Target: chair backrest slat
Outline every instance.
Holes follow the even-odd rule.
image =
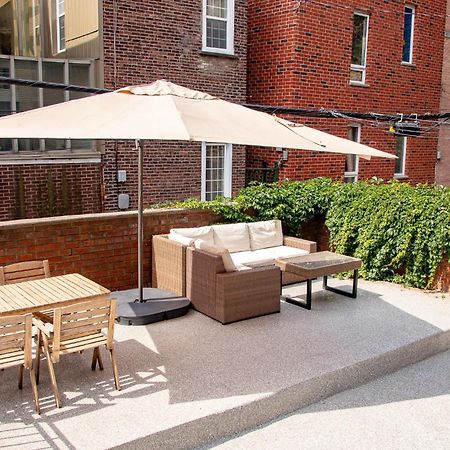
[[[15,316],[0,318],[0,368],[10,365],[11,361],[16,361],[18,365],[24,363],[28,368],[32,360],[31,348],[32,330],[32,315],[26,315],[24,316]],[[24,350],[24,355],[22,360],[16,358],[19,350]]]
[[[6,266],[0,267],[0,284],[10,284],[46,278],[50,277],[50,273],[48,259],[43,261],[32,261],[17,263]]]
[[[96,334],[103,329],[108,329],[106,337],[107,341],[113,332],[115,316],[115,299],[102,298],[100,299],[82,302],[66,307],[55,309],[54,318],[54,327],[52,356],[56,362],[59,358],[61,340],[65,341]]]

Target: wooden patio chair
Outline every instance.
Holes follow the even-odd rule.
[[[59,362],[61,355],[79,352],[93,348],[93,355],[91,367],[95,371],[98,362],[99,369],[104,370],[99,347],[105,345],[110,353],[116,390],[120,390],[119,377],[114,348],[114,329],[116,305],[116,299],[102,299],[78,303],[71,306],[55,309],[51,322],[35,317],[32,322],[38,327],[38,337],[36,367],[36,379],[39,383],[39,372],[41,351],[45,354],[48,364],[52,386],[57,407],[61,407],[61,402],[58,389],[54,367],[54,363]],[[106,332],[101,331],[106,328]]]
[[[40,408],[36,381],[32,361],[32,314],[27,315],[13,316],[0,318],[0,369],[4,369],[19,366],[19,379],[18,386],[21,390],[23,386],[23,372],[24,368],[29,371],[35,406],[37,413],[40,414]]]
[[[0,285],[4,285],[46,278],[50,277],[50,272],[48,259],[43,261],[34,261],[22,262],[0,267]]]

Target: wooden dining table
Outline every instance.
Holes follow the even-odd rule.
[[[87,300],[94,300],[110,296],[110,290],[85,277],[76,273],[64,275],[0,286],[0,317],[38,312],[59,307],[67,306]]]

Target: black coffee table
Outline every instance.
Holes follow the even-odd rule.
[[[360,259],[326,251],[324,252],[318,252],[293,258],[277,259],[275,263],[282,271],[295,274],[304,278],[307,283],[307,294],[306,303],[297,300],[288,296],[285,297],[285,301],[300,307],[311,310],[312,296],[312,280],[323,276],[323,289],[330,291],[352,298],[357,298],[357,293],[358,271],[361,267],[362,263]],[[353,269],[353,286],[351,294],[346,291],[328,286],[327,281],[328,276],[343,272],[351,271]]]

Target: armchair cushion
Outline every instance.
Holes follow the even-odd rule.
[[[228,250],[225,248],[210,244],[200,239],[196,239],[194,243],[195,248],[220,257],[222,258],[223,264],[226,272],[233,272],[237,270],[237,268],[232,259]]]
[[[248,223],[248,227],[251,247],[251,250],[256,250],[279,246],[283,246],[283,234],[281,220],[270,220],[260,222]]]
[[[186,246],[191,246],[194,242],[195,239],[190,237],[184,236],[183,235],[173,231],[172,229],[169,235],[169,239],[180,243]]]
[[[251,267],[258,267],[274,265],[277,258],[287,258],[301,256],[309,253],[308,251],[292,247],[283,246],[274,247],[251,251],[235,253],[230,254],[235,265],[243,265]]]
[[[236,252],[249,251],[251,250],[249,233],[247,223],[236,223],[238,224],[215,225],[211,226],[214,232],[214,244],[218,246],[226,248],[231,253]]]
[[[202,226],[204,227],[184,228],[175,228],[170,230],[169,239],[171,239],[175,234],[183,236],[189,238],[193,240],[197,239],[201,239],[214,246],[214,237],[213,230],[211,226]]]

